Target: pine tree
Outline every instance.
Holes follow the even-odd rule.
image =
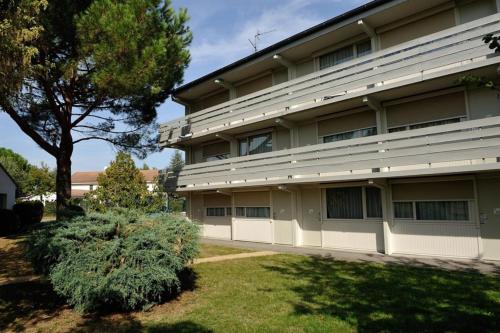
[[[185,165],[184,160],[179,150],[175,150],[175,151],[171,158],[168,168],[169,171],[176,173],[180,172],[184,166]]]

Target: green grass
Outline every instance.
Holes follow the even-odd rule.
[[[218,256],[234,254],[243,253],[254,252],[253,250],[240,248],[236,248],[224,246],[216,245],[212,244],[202,243],[200,247],[201,247],[200,255],[199,258],[205,258]]]
[[[178,298],[144,313],[114,314],[98,317],[83,317],[64,306],[64,302],[55,296],[48,285],[43,283],[32,283],[8,287],[0,287],[0,331],[29,329],[44,332],[218,332],[454,332],[498,332],[500,327],[500,277],[470,272],[456,272],[399,265],[384,265],[364,263],[350,263],[318,258],[289,255],[272,256],[194,265],[194,272],[198,277],[195,284],[183,292]]]

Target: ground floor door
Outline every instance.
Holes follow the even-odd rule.
[[[203,223],[203,237],[222,239],[231,239],[231,218],[226,216],[224,217],[205,217]]]
[[[292,193],[283,191],[272,191],[273,214],[274,234],[274,243],[278,244],[289,245],[293,245],[293,239],[294,235],[293,230],[294,224],[293,226],[292,197]]]
[[[314,246],[321,247],[321,230],[322,226],[321,219],[321,193],[319,188],[316,189],[302,189],[301,192],[302,207],[301,220],[301,245],[306,246]]]
[[[234,240],[245,241],[258,242],[269,243],[273,243],[273,225],[271,219],[267,219],[249,218],[245,219],[241,218],[236,218],[233,225],[234,227]]]

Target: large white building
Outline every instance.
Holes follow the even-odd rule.
[[[500,57],[481,40],[486,34],[500,33],[500,0],[376,0],[300,33],[176,89],[173,99],[186,107],[186,116],[162,125],[160,145],[185,150],[187,164],[177,179],[176,190],[188,198],[188,215],[202,224],[204,237],[370,252],[467,258],[500,259],[500,97],[497,90],[460,85],[458,80],[468,73],[499,83]]]

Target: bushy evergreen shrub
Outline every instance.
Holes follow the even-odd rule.
[[[41,222],[44,212],[44,206],[42,202],[38,201],[25,201],[17,203],[13,206],[13,212],[17,215],[23,226],[35,224]]]
[[[33,232],[28,242],[28,255],[37,271],[47,274],[56,292],[67,299],[78,310],[84,312],[92,312],[110,308],[128,310],[143,308],[162,301],[172,293],[179,291],[181,281],[179,276],[186,266],[198,254],[198,226],[180,217],[163,214],[147,215],[123,209],[105,213],[91,213],[87,215],[46,225]]]

